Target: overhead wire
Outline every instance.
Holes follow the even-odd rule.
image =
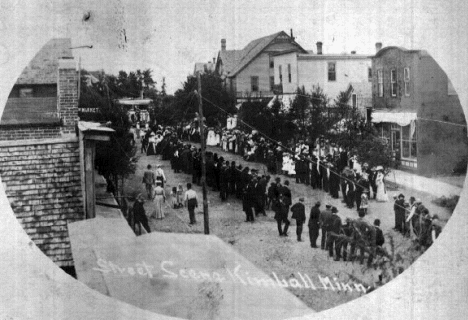
[[[366,187],[336,171],[333,170],[319,161],[315,161],[304,157],[302,159],[311,163],[322,167],[328,170],[344,180],[345,180],[353,184],[362,188],[362,189],[366,189]],[[256,131],[260,134],[280,147],[285,150],[292,155],[295,155],[295,151],[283,145],[278,141],[270,137],[249,124],[245,123],[242,119],[237,119],[251,129]],[[215,107],[228,114],[224,109],[202,96],[202,99],[209,103]],[[395,205],[403,209],[408,210],[408,208],[402,206],[395,203]]]

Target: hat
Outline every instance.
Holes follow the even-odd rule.
[[[380,166],[377,166],[375,170],[379,171],[377,170],[383,170],[383,167],[379,165]]]
[[[302,197],[300,197],[299,200],[300,202],[304,202],[304,198]]]
[[[331,204],[326,204],[326,208],[331,208],[332,207]]]
[[[163,166],[161,164],[156,164],[158,165],[155,167],[159,168]]]
[[[161,180],[157,180],[156,183],[157,184],[161,184],[162,186],[162,181]]]
[[[315,206],[320,206],[321,204],[320,200],[319,202],[318,200],[315,204]]]
[[[332,213],[338,213],[338,209],[336,207],[332,207],[332,211],[331,209]]]
[[[405,198],[405,197],[401,192],[398,196],[398,198]]]

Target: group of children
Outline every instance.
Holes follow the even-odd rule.
[[[184,192],[182,184],[179,183],[177,187],[173,187],[171,193],[171,205],[172,205],[175,210],[184,206],[183,201],[183,192]]]

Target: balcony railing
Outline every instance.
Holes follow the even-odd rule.
[[[237,91],[236,94],[236,98],[239,99],[246,99],[250,98],[255,99],[270,98],[274,96],[276,94],[272,91],[247,91],[241,92],[243,91]]]

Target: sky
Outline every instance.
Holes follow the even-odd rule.
[[[462,25],[459,11],[460,1],[438,0],[400,0],[388,1],[366,0],[330,0],[288,1],[258,0],[254,1],[172,0],[141,1],[137,0],[96,1],[84,0],[79,2],[45,0],[37,2],[27,1],[32,6],[37,5],[39,10],[30,10],[32,16],[22,18],[26,28],[38,28],[33,23],[42,14],[42,27],[58,37],[71,37],[73,46],[93,45],[92,49],[73,49],[75,58],[81,57],[82,67],[89,70],[103,69],[107,72],[115,74],[120,70],[152,69],[154,78],[160,87],[162,77],[166,77],[167,91],[173,93],[193,70],[195,62],[207,62],[217,56],[222,38],[227,40],[227,49],[242,49],[249,41],[283,30],[289,34],[291,28],[297,41],[303,48],[315,50],[317,41],[322,41],[324,53],[337,53],[355,51],[364,54],[375,53],[375,42],[382,42],[384,46],[395,45],[411,49],[427,49],[448,51],[457,49],[457,43],[449,40],[445,34],[452,32],[463,33],[466,22]],[[5,0],[13,9],[20,0]],[[83,20],[84,15],[89,15],[89,19]],[[433,44],[440,40],[440,47]]]

